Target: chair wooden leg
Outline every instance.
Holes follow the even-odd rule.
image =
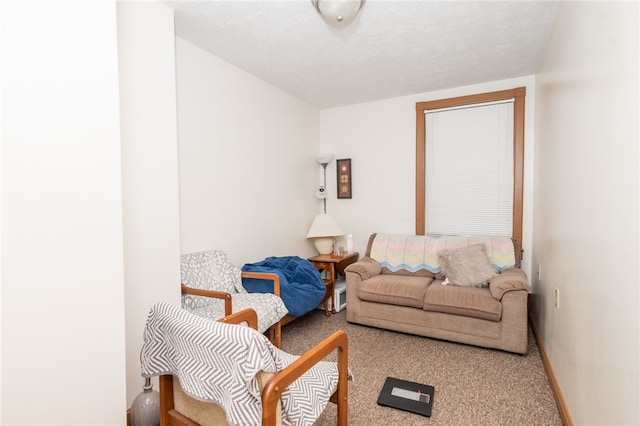
[[[278,348],[280,349],[281,347],[281,322],[279,321],[271,326],[268,330],[269,335],[268,337],[272,344]]]
[[[170,417],[169,412],[174,409],[173,375],[160,375],[159,378],[160,409],[160,426],[166,426],[170,425]]]
[[[348,426],[348,352],[347,337],[345,332],[344,337],[344,343],[338,350],[338,366],[339,374],[338,387],[336,391],[337,397],[337,422],[338,426]]]
[[[280,349],[281,347],[281,323],[279,320],[278,322],[272,325],[269,330],[270,336],[269,338],[273,345]]]

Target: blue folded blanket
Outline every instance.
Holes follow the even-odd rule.
[[[308,260],[295,256],[286,256],[284,257],[269,257],[262,261],[244,265],[242,270],[248,272],[264,272],[277,273],[280,278],[280,295],[291,316],[301,316],[316,308],[324,298],[326,290],[324,283],[317,269]],[[243,287],[250,293],[270,293],[274,290],[271,281],[249,278],[242,278]]]

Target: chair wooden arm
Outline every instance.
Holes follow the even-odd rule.
[[[223,299],[225,304],[225,316],[232,314],[232,301],[230,293],[226,292],[193,288],[187,286],[181,283],[181,290],[182,294],[189,294],[197,296],[210,297],[212,298]]]
[[[280,296],[280,278],[277,273],[273,273],[253,272],[244,271],[240,273],[242,278],[249,278],[270,280],[273,281],[273,292],[276,296]]]
[[[224,317],[219,319],[218,322],[233,324],[239,324],[243,322],[247,322],[250,328],[257,330],[258,326],[258,320],[256,311],[252,309],[248,308]]]
[[[348,417],[347,385],[348,365],[348,339],[345,330],[339,330],[312,348],[286,368],[274,376],[266,385],[262,393],[263,414],[262,425],[276,425],[276,418],[277,404],[281,397],[282,393],[290,384],[336,349],[338,350],[338,370],[339,374],[337,392],[338,426],[346,426]]]
[[[268,280],[273,281],[273,294],[280,297],[280,276],[276,273],[241,271],[241,278],[248,278]],[[278,322],[272,325],[269,330],[269,339],[277,348],[281,348],[281,331],[282,321],[278,321]]]

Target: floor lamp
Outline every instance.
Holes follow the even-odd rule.
[[[335,155],[328,153],[320,153],[315,155],[315,159],[323,168],[323,184],[316,193],[316,197],[323,200],[323,213],[316,215],[307,235],[307,238],[313,238],[315,247],[319,254],[332,254],[334,243],[334,237],[345,235],[340,226],[332,216],[326,213],[326,198],[328,194],[326,187],[326,169],[328,164],[333,161]]]

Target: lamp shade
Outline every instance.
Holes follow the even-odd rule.
[[[329,214],[324,213],[316,215],[307,235],[307,238],[314,238],[314,244],[319,254],[330,254],[333,250],[333,237],[345,235],[342,229],[335,219]]]
[[[308,238],[329,237],[341,236],[345,234],[342,229],[333,216],[325,213],[320,214],[316,215],[306,237]]]
[[[334,154],[330,153],[316,153],[314,156],[317,162],[322,165],[325,165],[332,162],[334,158]]]

